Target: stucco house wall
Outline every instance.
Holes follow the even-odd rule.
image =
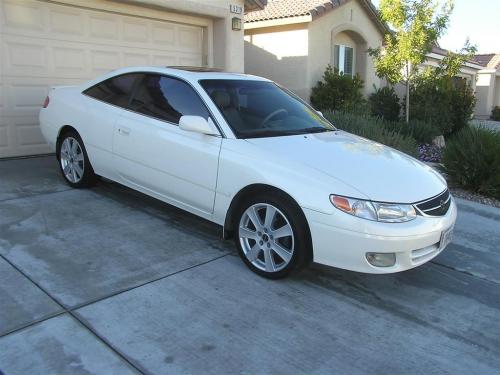
[[[309,95],[307,73],[308,37],[309,33],[306,22],[301,24],[286,25],[255,30],[255,32],[245,34],[245,72],[251,74],[267,77],[288,88],[301,97],[307,100]]]
[[[478,102],[476,108],[475,114],[477,118],[484,119],[490,118],[493,107],[500,106],[500,53],[492,53],[488,54],[479,54],[474,57],[475,62],[481,65],[482,69],[478,73],[478,77],[476,87]]]
[[[289,88],[304,99],[309,100],[311,89],[321,78],[328,64],[333,65],[333,44],[341,44],[354,48],[354,72],[359,74],[365,83],[364,93],[367,94],[373,91],[373,85],[380,86],[383,82],[375,74],[372,59],[368,56],[367,48],[382,45],[383,34],[357,0],[344,2],[334,9],[315,16],[302,16],[258,22],[252,22],[245,25],[245,72],[269,78]]]
[[[380,30],[368,16],[364,8],[362,8],[358,1],[350,1],[333,10],[322,15],[312,21],[309,25],[308,79],[308,88],[312,88],[321,77],[327,64],[333,64],[333,44],[346,44],[354,47],[354,69],[361,77],[365,83],[363,92],[367,94],[373,91],[373,85],[380,86],[382,81],[376,76],[372,60],[366,51],[370,47],[379,47],[382,43],[383,35]]]

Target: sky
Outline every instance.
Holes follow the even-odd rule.
[[[478,54],[495,53],[500,53],[500,0],[455,0],[455,5],[454,10],[450,18],[450,23],[445,35],[439,41],[440,47],[457,52],[464,44],[468,36],[471,42],[478,47]],[[378,7],[380,0],[372,0],[372,3]]]

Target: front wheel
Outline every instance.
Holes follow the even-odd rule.
[[[61,136],[60,144],[58,152],[59,165],[63,176],[69,185],[76,188],[87,187],[92,185],[95,183],[96,177],[87,155],[83,142],[78,134],[74,131],[68,131]]]
[[[302,266],[309,257],[310,244],[306,221],[300,209],[295,203],[278,196],[262,196],[246,202],[239,211],[239,220],[235,238],[240,256],[247,266],[256,273],[262,276],[273,279],[285,277],[295,268]]]

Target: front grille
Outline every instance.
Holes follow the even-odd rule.
[[[421,213],[430,216],[444,216],[447,212],[451,204],[451,195],[447,188],[444,192],[435,197],[416,203],[415,205]]]

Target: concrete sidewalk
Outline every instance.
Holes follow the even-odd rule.
[[[0,161],[0,370],[6,374],[216,373],[221,374],[246,373],[308,374],[315,373],[465,373],[492,374],[500,371],[500,210],[459,199],[459,214],[453,244],[432,262],[413,270],[393,275],[366,275],[315,265],[285,280],[272,281],[261,278],[248,271],[236,255],[232,242],[221,240],[221,229],[213,224],[113,183],[103,181],[91,190],[73,190],[63,183],[53,157]]]

